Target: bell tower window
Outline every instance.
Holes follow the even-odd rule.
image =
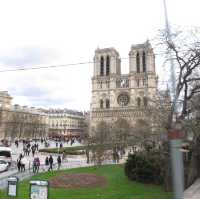
[[[143,100],[144,106],[147,107],[148,103],[147,97],[144,97]]]
[[[108,99],[106,99],[106,108],[110,108],[110,100]]]
[[[109,75],[110,71],[110,57],[108,55],[106,58],[106,75]]]
[[[101,98],[100,103],[100,108],[103,109],[103,100]]]
[[[137,83],[137,87],[141,86],[140,85],[140,80],[138,79],[136,81]]]
[[[104,59],[101,55],[100,62],[100,75],[103,76],[104,74]]]
[[[144,72],[146,72],[146,56],[145,52],[143,52],[142,57],[143,71]]]
[[[138,96],[137,101],[137,106],[140,107],[141,105],[141,100]]]
[[[140,73],[140,57],[138,52],[137,51],[136,60],[137,73]]]

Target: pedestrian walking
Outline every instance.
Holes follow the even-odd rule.
[[[48,155],[45,159],[45,165],[48,166],[49,164],[49,160]]]
[[[34,145],[31,147],[33,157],[34,157],[36,149]]]
[[[24,156],[22,157],[20,163],[21,161],[21,172],[25,172],[25,170],[26,158]]]
[[[62,160],[66,160],[67,163],[67,160],[65,152],[63,152],[62,155]]]
[[[38,152],[39,150],[39,145],[40,144],[36,143],[36,147],[35,147]]]
[[[22,171],[21,170],[21,159],[19,157],[17,160],[17,164],[18,172]]]
[[[51,170],[52,172],[53,168],[53,158],[50,154],[49,161],[49,170],[48,168],[49,172]]]
[[[60,154],[57,158],[58,167],[58,171],[60,169],[62,160],[61,159]]]
[[[37,161],[36,156],[33,161],[33,173],[36,173],[37,165]]]
[[[45,169],[49,168],[49,160],[48,155],[45,159]]]
[[[17,141],[19,140],[15,140],[15,144],[18,149],[19,142]]]
[[[27,153],[28,157],[30,154],[30,150],[31,149],[27,148]]]
[[[39,157],[36,157],[36,173],[40,172],[39,171],[40,165],[40,161]]]

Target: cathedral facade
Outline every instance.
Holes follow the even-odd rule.
[[[155,68],[155,55],[149,41],[147,41],[142,44],[132,45],[129,54],[129,74],[121,74],[121,61],[119,53],[113,48],[96,49],[94,59],[94,70],[92,80],[92,94],[90,116],[90,123],[91,127],[95,127],[99,122],[104,121],[110,124],[116,122],[120,118],[125,119],[133,127],[139,119],[147,119],[145,115],[145,109],[150,102],[149,98],[150,99],[155,97],[157,89],[157,79]]]

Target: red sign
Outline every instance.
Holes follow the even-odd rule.
[[[183,139],[184,137],[184,133],[182,131],[174,129],[172,129],[168,131],[168,139],[170,140],[179,139]]]

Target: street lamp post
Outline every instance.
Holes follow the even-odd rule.
[[[171,79],[171,87],[173,103],[173,110],[172,123],[171,125],[172,129],[170,130],[168,134],[168,138],[170,142],[170,153],[171,159],[172,173],[173,185],[174,199],[183,199],[184,185],[184,181],[183,162],[183,155],[181,151],[180,151],[182,143],[182,140],[183,136],[180,127],[178,127],[178,123],[177,123],[175,115],[177,110],[177,105],[176,88],[175,69],[174,62],[172,56],[171,51],[169,51]],[[163,0],[164,6],[165,20],[165,24],[166,28],[167,38],[170,43],[172,43],[171,33],[167,12],[166,0]]]
[[[168,136],[168,138],[170,142],[170,151],[171,157],[172,175],[173,183],[174,199],[183,199],[184,185],[184,174],[183,169],[184,171],[183,164],[183,155],[181,150],[183,134],[181,130],[175,128],[171,130],[170,129]]]

